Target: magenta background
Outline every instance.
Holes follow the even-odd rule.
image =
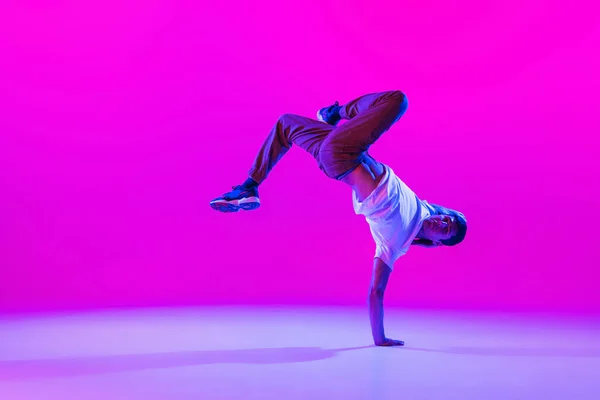
[[[359,1],[245,2],[122,1],[86,2],[8,0],[0,8],[0,310],[29,310],[107,306],[233,303],[364,303],[369,282],[374,246],[365,220],[353,213],[349,188],[324,176],[309,155],[296,148],[285,157],[261,189],[263,205],[257,212],[223,215],[208,208],[208,201],[244,180],[255,153],[278,116],[286,112],[314,116],[317,108],[373,91],[402,89],[411,100],[407,115],[371,150],[374,156],[390,165],[422,198],[464,211],[471,223],[468,238],[460,247],[431,250],[414,248],[396,264],[385,303],[410,306],[600,311],[598,230],[599,114],[599,7],[552,1]]]

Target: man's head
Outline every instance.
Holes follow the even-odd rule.
[[[453,246],[463,241],[466,235],[467,227],[467,222],[465,217],[462,213],[434,204],[430,204],[434,211],[428,218],[424,220],[421,230],[417,236],[419,238],[414,243],[429,246],[434,246],[438,245]]]

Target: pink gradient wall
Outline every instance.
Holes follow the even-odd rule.
[[[283,159],[260,190],[263,205],[257,212],[226,215],[210,210],[208,201],[244,180],[255,153],[278,116],[286,112],[314,116],[317,108],[370,92],[401,88],[411,100],[407,115],[372,148],[373,156],[389,164],[424,199],[464,211],[470,222],[469,238],[459,247],[430,250],[414,248],[396,264],[385,303],[410,306],[600,311],[598,231],[600,115],[598,111],[600,14],[598,6],[580,6],[578,2],[497,0],[489,1],[276,1],[190,2],[169,0],[84,2],[8,0],[0,4],[0,311],[135,305],[243,303],[364,303],[375,249],[365,220],[353,213],[349,188],[324,176],[309,155],[296,148]]]

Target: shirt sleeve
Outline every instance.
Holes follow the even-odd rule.
[[[382,245],[377,245],[376,248],[375,257],[379,258],[393,271],[394,267],[394,263],[402,256],[407,253],[407,249],[403,249],[394,251],[390,248],[386,246]]]

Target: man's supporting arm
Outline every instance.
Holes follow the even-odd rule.
[[[371,283],[369,293],[368,301],[371,327],[374,343],[378,346],[401,346],[405,343],[401,341],[389,339],[385,337],[383,322],[383,300],[384,294],[391,271],[391,270],[380,258],[375,258]]]

